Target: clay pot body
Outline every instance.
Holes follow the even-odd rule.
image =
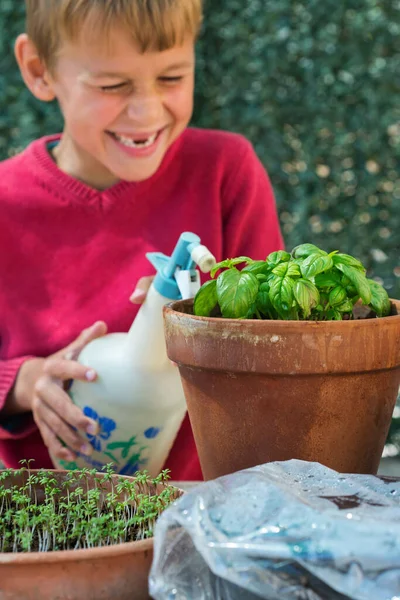
[[[153,557],[153,539],[150,539],[100,548],[49,552],[16,553],[0,553],[0,600],[133,600],[146,600],[150,598],[148,590],[148,578]],[[62,471],[53,471],[57,480],[64,478],[68,472]],[[181,494],[177,489],[177,497]],[[32,469],[30,473],[37,473]],[[116,482],[119,476],[114,478]]]
[[[340,472],[353,473],[377,473],[400,383],[400,301],[392,301],[392,316],[339,322],[319,322],[240,320],[198,317],[192,315],[191,301],[181,301],[168,305],[164,311],[166,340],[169,358],[178,364],[187,401],[190,418],[204,476],[208,480],[239,470],[267,462],[299,459],[319,462]]]

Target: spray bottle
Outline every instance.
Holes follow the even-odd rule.
[[[95,382],[74,381],[69,391],[71,398],[87,416],[98,422],[99,430],[97,435],[87,436],[94,453],[89,457],[79,454],[76,462],[68,463],[54,459],[56,466],[63,468],[100,468],[112,462],[117,473],[124,475],[133,475],[137,470],[148,469],[150,476],[156,476],[163,466],[186,413],[186,405],[178,370],[167,357],[164,334],[162,309],[165,304],[174,300],[193,297],[200,286],[200,277],[195,264],[205,273],[210,271],[215,263],[215,257],[201,244],[198,235],[186,232],[182,234],[171,257],[158,253],[150,253],[146,255],[155,268],[157,272],[144,303],[141,307],[128,333],[113,333],[92,341],[83,349],[78,358],[79,363],[96,370],[98,376]]]

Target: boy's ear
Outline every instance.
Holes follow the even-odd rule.
[[[40,58],[34,44],[25,33],[19,35],[16,40],[14,49],[16,59],[18,63],[22,77],[25,83],[34,96],[40,100],[48,102],[54,100],[55,96],[51,82],[51,78],[46,67]]]

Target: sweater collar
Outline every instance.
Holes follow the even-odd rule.
[[[58,143],[61,139],[62,135],[60,134],[45,136],[31,143],[28,151],[34,155],[35,161],[39,164],[42,171],[45,171],[47,182],[71,196],[82,201],[94,201],[97,199],[110,198],[119,198],[122,196],[134,194],[136,196],[146,192],[156,183],[161,176],[165,174],[170,165],[173,158],[177,153],[182,143],[185,132],[173,143],[166,153],[160,166],[156,172],[148,179],[138,182],[129,182],[121,180],[105,190],[98,190],[89,186],[83,182],[72,177],[61,170],[50,155],[49,146]]]

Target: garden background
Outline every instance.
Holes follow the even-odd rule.
[[[338,249],[352,254],[364,261],[370,275],[382,282],[393,297],[400,297],[400,0],[220,0],[206,0],[206,16],[202,35],[198,47],[198,70],[194,122],[197,126],[227,129],[243,133],[252,141],[272,180],[287,248],[307,240],[328,250]],[[20,0],[0,0],[0,160],[22,150],[32,139],[61,130],[61,119],[56,105],[38,103],[23,86],[12,52],[15,37],[24,27],[24,3]],[[400,444],[399,419],[393,422],[391,440]]]

